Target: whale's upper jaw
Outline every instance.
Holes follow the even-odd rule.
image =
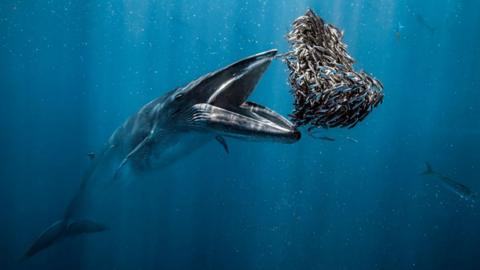
[[[184,106],[183,114],[189,125],[228,136],[257,140],[274,140],[289,143],[297,141],[300,137],[299,133],[291,122],[272,110],[260,105],[247,101],[261,78],[276,54],[278,50],[270,50],[246,58],[197,79],[173,94],[183,100],[189,105]]]
[[[216,71],[208,73],[189,83],[184,87],[178,89],[171,94],[174,96],[181,96],[184,101],[194,104],[199,103],[206,103],[217,106],[222,107],[240,106],[250,95],[260,79],[270,64],[277,52],[278,51],[274,49],[245,58]]]
[[[224,108],[238,107],[243,104],[252,93],[260,79],[269,66],[273,58],[276,54],[278,50],[272,50],[257,54],[241,60],[226,67],[212,74],[212,81],[215,86],[207,102],[209,104]]]

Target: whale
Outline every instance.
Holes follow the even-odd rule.
[[[98,181],[116,182],[138,172],[156,170],[166,167],[190,154],[197,149],[211,141],[219,143],[228,154],[227,138],[254,141],[268,141],[289,144],[295,143],[301,138],[301,134],[294,124],[280,114],[265,106],[248,100],[255,87],[275,57],[277,50],[273,49],[247,57],[227,66],[206,74],[181,87],[176,88],[146,104],[116,129],[105,144],[104,149],[97,153],[88,155],[92,160],[81,180],[79,188],[64,210],[63,216],[43,231],[27,250],[22,258],[27,259],[65,239],[75,236],[95,233],[105,231],[108,227],[89,219],[77,217],[84,207],[92,186]]]

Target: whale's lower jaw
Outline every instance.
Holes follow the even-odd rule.
[[[191,123],[191,127],[229,137],[245,140],[256,141],[274,141],[284,143],[292,143],[300,140],[300,134],[293,125],[289,126],[289,122],[279,115],[262,107],[253,107],[252,103],[246,104],[235,111],[222,108],[205,103],[195,105]]]

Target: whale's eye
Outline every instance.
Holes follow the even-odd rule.
[[[181,93],[177,93],[179,94],[176,94],[174,98],[176,101],[182,98],[183,96],[183,94]]]

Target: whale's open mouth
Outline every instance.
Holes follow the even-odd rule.
[[[258,82],[270,64],[277,52],[276,50],[269,50],[243,59],[217,71],[210,73],[187,85],[188,90],[201,91],[205,99],[192,106],[192,125],[227,136],[256,140],[275,140],[288,143],[295,142],[300,138],[300,134],[291,122],[276,112],[266,107],[246,100],[254,90]]]

